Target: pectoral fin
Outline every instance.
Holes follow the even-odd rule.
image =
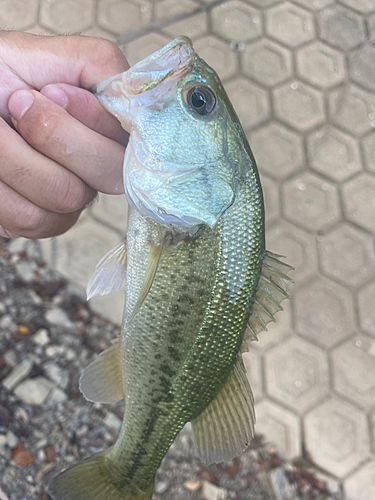
[[[247,379],[241,355],[239,355],[231,373],[218,394],[207,406],[198,417],[192,420],[192,426],[194,441],[197,446],[200,459],[206,464],[225,461],[241,454],[249,444],[254,434],[254,428],[255,416],[253,406],[253,395]]]
[[[110,404],[114,404],[124,398],[123,386],[121,369],[120,346],[120,342],[116,343],[102,352],[95,361],[94,361],[85,368],[80,379],[80,389],[86,399],[92,402],[98,402]]]
[[[120,288],[125,277],[126,271],[127,249],[126,240],[117,245],[102,258],[96,266],[95,272],[89,281],[86,290],[87,296],[87,300],[95,296],[102,296],[107,294]]]
[[[150,290],[156,273],[159,265],[162,254],[166,247],[169,245],[171,238],[169,234],[166,234],[160,244],[152,246],[148,265],[141,290],[130,319],[132,321],[142,305]]]

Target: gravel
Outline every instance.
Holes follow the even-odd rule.
[[[37,243],[20,240],[9,242],[0,239],[0,500],[48,500],[48,484],[57,473],[79,461],[112,445],[116,440],[121,424],[123,413],[122,403],[115,405],[92,404],[84,400],[78,389],[79,374],[120,332],[118,327],[91,310],[84,299],[74,294],[68,283],[52,272],[44,263]],[[337,483],[332,478],[328,482],[307,464],[298,466],[284,460],[275,449],[265,444],[261,436],[257,436],[246,453],[233,461],[206,467],[197,459],[191,437],[191,428],[188,423],[170,448],[157,473],[153,500],[298,500],[342,500],[343,496],[335,491]]]

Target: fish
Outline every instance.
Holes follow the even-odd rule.
[[[205,463],[225,461],[241,454],[249,445],[254,434],[254,401],[242,358],[249,345],[282,308],[281,301],[288,297],[287,288],[291,282],[288,272],[292,269],[280,256],[266,250],[263,195],[256,163],[241,125],[216,72],[197,55],[189,38],[181,36],[129,69],[98,84],[93,90],[102,105],[117,118],[130,135],[124,159],[124,187],[129,206],[126,237],[98,263],[87,289],[88,296],[103,295],[119,289],[124,280],[126,291],[121,336],[82,372],[80,389],[88,401],[113,404],[124,399],[124,416],[118,440],[112,447],[64,471],[52,481],[48,493],[56,500],[151,500],[156,470],[184,424],[190,422],[198,456]]]

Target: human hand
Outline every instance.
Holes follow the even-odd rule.
[[[95,196],[97,190],[109,194],[123,194],[122,169],[123,159],[127,136],[116,119],[103,109],[95,97],[88,91],[95,83],[126,70],[129,66],[121,51],[112,43],[104,39],[82,36],[68,36],[48,37],[15,32],[0,32],[0,236],[10,237],[21,236],[34,239],[58,235],[69,229],[77,220],[81,212]]]

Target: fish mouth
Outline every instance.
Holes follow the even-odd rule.
[[[185,36],[180,36],[161,49],[133,66],[127,71],[123,75],[122,81],[125,92],[129,95],[137,95],[153,89],[158,86],[164,81],[172,77],[177,77],[187,72],[197,58],[198,57],[192,46],[191,40]]]

